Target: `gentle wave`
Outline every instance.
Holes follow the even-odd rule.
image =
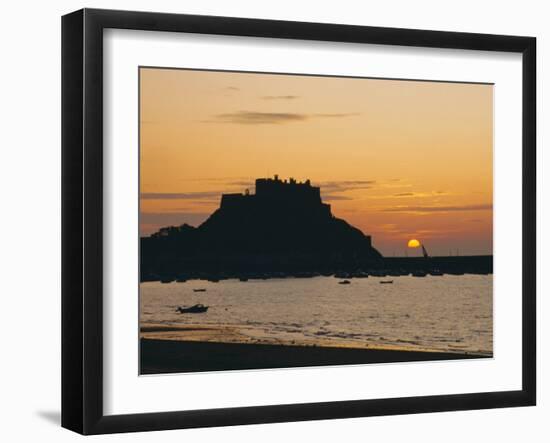
[[[318,277],[306,279],[284,279],[240,282],[236,280],[225,280],[218,283],[202,281],[165,284],[157,282],[148,282],[140,284],[140,320],[142,325],[160,324],[174,326],[193,325],[231,327],[250,339],[263,342],[314,343],[336,345],[395,345],[412,350],[421,348],[435,351],[470,352],[491,355],[493,346],[492,303],[492,276],[478,275],[463,276],[393,277],[393,285],[379,285],[380,278],[352,279],[350,285],[338,285],[338,280],[331,277]],[[192,305],[198,303],[209,306],[208,312],[201,314],[178,314],[175,307]],[[205,288],[206,292],[196,293],[192,290],[197,287]]]

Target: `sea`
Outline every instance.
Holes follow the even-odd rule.
[[[350,284],[340,284],[341,279],[333,277],[291,278],[240,281],[232,279],[215,282],[193,279],[182,283],[143,282],[140,286],[140,322],[142,326],[150,324],[178,327],[191,326],[235,329],[253,342],[264,343],[304,344],[356,347],[391,348],[466,353],[491,356],[493,348],[493,330],[492,275],[472,275],[416,276],[350,278]],[[191,306],[199,303],[209,307],[207,312],[198,314],[181,314],[175,311],[178,306]],[[380,283],[390,280],[394,283]]]

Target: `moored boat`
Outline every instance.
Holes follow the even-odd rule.
[[[181,306],[176,308],[176,311],[180,313],[203,313],[207,311],[209,306],[205,306],[201,304],[197,304],[189,307],[181,307]]]

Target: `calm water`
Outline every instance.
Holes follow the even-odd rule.
[[[216,283],[194,280],[183,283],[171,283],[149,282],[141,284],[141,324],[164,324],[174,326],[196,325],[215,326],[233,326],[248,336],[259,341],[310,342],[317,340],[329,340],[333,343],[360,344],[446,351],[465,351],[487,354],[492,354],[492,275],[445,276],[418,278],[408,276],[381,278],[352,279],[350,285],[340,285],[335,277],[318,277],[306,279],[291,278],[247,281],[227,280]],[[209,306],[209,310],[202,314],[177,314],[175,307],[192,305],[197,303]],[[192,288],[206,288],[206,292],[195,293]],[[380,284],[380,280],[393,280],[394,284]]]

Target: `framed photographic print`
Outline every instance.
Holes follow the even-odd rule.
[[[63,292],[62,297],[62,426],[84,434],[92,434],[535,405],[536,396],[535,38],[218,17],[84,9],[62,17]]]

